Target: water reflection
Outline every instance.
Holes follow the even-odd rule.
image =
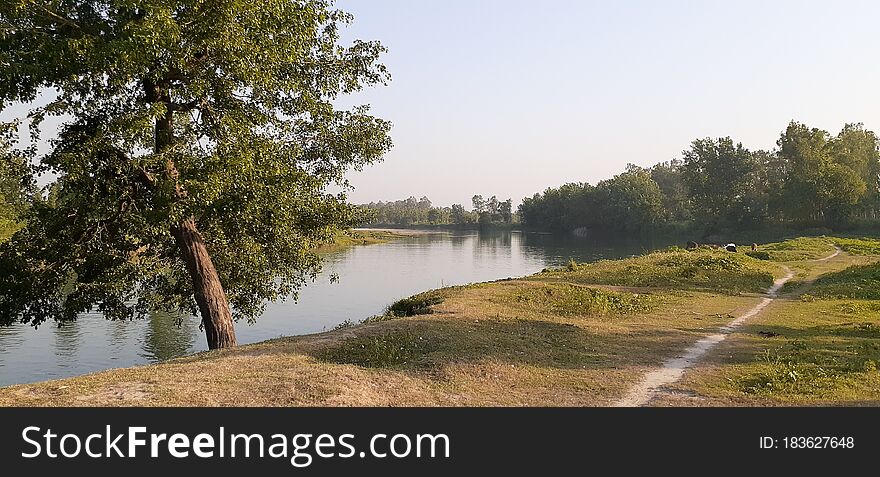
[[[394,300],[428,289],[532,274],[548,266],[562,265],[571,258],[583,262],[636,254],[665,244],[626,240],[605,242],[543,234],[502,231],[433,231],[425,234],[379,245],[354,247],[326,256],[323,274],[300,293],[299,299],[270,304],[261,318],[253,325],[237,323],[237,339],[242,344],[283,336],[317,332],[331,328],[345,320],[358,321],[381,312]],[[157,313],[144,320],[110,322],[95,314],[84,314],[75,322],[59,328],[48,322],[35,331],[24,324],[0,329],[0,385],[43,380],[75,375],[111,368],[143,364],[169,359],[207,348],[196,318]],[[331,284],[329,279],[334,273],[340,277],[337,283]]]
[[[70,366],[77,356],[83,339],[82,335],[82,331],[77,321],[60,325],[51,324],[43,325],[52,330],[54,342],[54,352],[60,366],[65,367]]]
[[[147,321],[147,326],[142,348],[144,357],[153,362],[162,361],[185,355],[191,351],[199,332],[198,320],[193,317],[185,317],[166,313],[156,312]]]

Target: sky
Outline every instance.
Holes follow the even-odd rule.
[[[374,114],[393,122],[394,148],[381,163],[349,176],[356,189],[349,196],[355,203],[426,196],[436,204],[468,203],[474,194],[512,198],[516,204],[524,197],[567,182],[596,182],[621,172],[627,163],[646,166],[678,157],[695,138],[730,136],[751,149],[770,149],[789,121],[795,120],[836,133],[848,122],[863,122],[868,129],[880,130],[880,37],[877,33],[880,1],[672,1],[656,2],[469,0],[338,0],[338,6],[356,16],[345,37],[380,40],[390,51],[383,59],[393,77],[391,84],[362,93],[346,101],[372,104]]]
[[[428,196],[436,205],[469,204],[474,193],[519,202],[523,197],[569,182],[598,182],[622,171],[627,163],[646,166],[676,158],[696,138],[730,136],[751,149],[770,149],[789,121],[796,120],[837,134],[846,122],[861,122],[874,131],[880,130],[880,36],[876,32],[880,1],[732,1],[448,0],[337,0],[338,7],[355,15],[354,23],[344,30],[344,39],[379,40],[390,50],[383,60],[394,77],[388,86],[374,88],[339,101],[341,106],[369,103],[377,116],[392,121],[395,146],[384,161],[348,176],[354,188],[348,196],[354,203]],[[0,113],[0,120],[15,114],[15,109]]]

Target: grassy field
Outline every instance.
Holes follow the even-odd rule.
[[[0,405],[273,406],[599,406],[612,404],[649,371],[707,334],[712,333],[759,302],[773,278],[786,273],[777,262],[717,251],[672,249],[629,259],[568,266],[523,278],[429,291],[390,305],[386,314],[320,334],[274,340],[229,350],[202,353],[156,365],[108,371],[80,377],[0,389]],[[810,293],[813,287],[850,266],[865,266],[880,256],[843,254],[825,262],[798,261],[826,257],[836,243],[825,238],[796,241],[804,250],[788,245],[766,246],[802,276],[797,285],[729,339],[653,405],[702,405],[867,404],[879,402],[880,304],[855,297],[826,299]]]
[[[670,406],[695,405],[711,406],[718,405],[767,406],[790,405],[880,405],[880,373],[876,370],[880,359],[880,292],[880,275],[877,271],[880,249],[880,241],[865,239],[832,239],[834,243],[847,252],[829,261],[804,265],[805,279],[710,354],[704,362],[653,404]]]

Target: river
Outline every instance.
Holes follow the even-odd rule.
[[[382,312],[392,301],[429,289],[532,274],[546,267],[563,265],[571,258],[581,262],[634,255],[664,245],[632,241],[597,242],[575,237],[512,231],[425,231],[420,234],[382,244],[352,247],[326,256],[323,274],[302,290],[297,303],[291,300],[269,304],[263,316],[253,324],[237,322],[237,337],[240,345],[278,337],[312,333],[330,329],[347,320],[355,322]],[[68,377],[113,368],[153,363],[207,349],[197,318],[155,314],[148,319],[129,322],[108,321],[98,314],[82,314],[77,321],[60,327],[49,322],[36,329],[26,325],[0,327],[0,386]],[[333,284],[329,278],[334,275],[339,277]]]

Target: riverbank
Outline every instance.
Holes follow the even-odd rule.
[[[354,246],[369,245],[380,244],[414,235],[416,233],[401,233],[386,229],[355,229],[335,234],[333,242],[321,246],[315,249],[316,253],[323,254],[335,252]]]
[[[273,406],[479,406],[483,405],[598,406],[614,404],[649,372],[762,302],[766,290],[790,268],[795,277],[770,307],[753,317],[649,405],[699,405],[880,404],[880,374],[876,370],[880,347],[875,344],[880,323],[880,282],[874,272],[880,256],[880,242],[817,238],[794,240],[762,247],[772,260],[759,260],[739,254],[708,250],[690,251],[674,249],[629,259],[570,265],[526,277],[427,292],[396,303],[388,314],[325,333],[273,340],[223,351],[202,353],[156,365],[113,370],[75,378],[0,388],[0,405]],[[836,244],[845,251],[829,261],[813,262],[834,252]],[[786,378],[785,371],[793,369],[795,378]]]

